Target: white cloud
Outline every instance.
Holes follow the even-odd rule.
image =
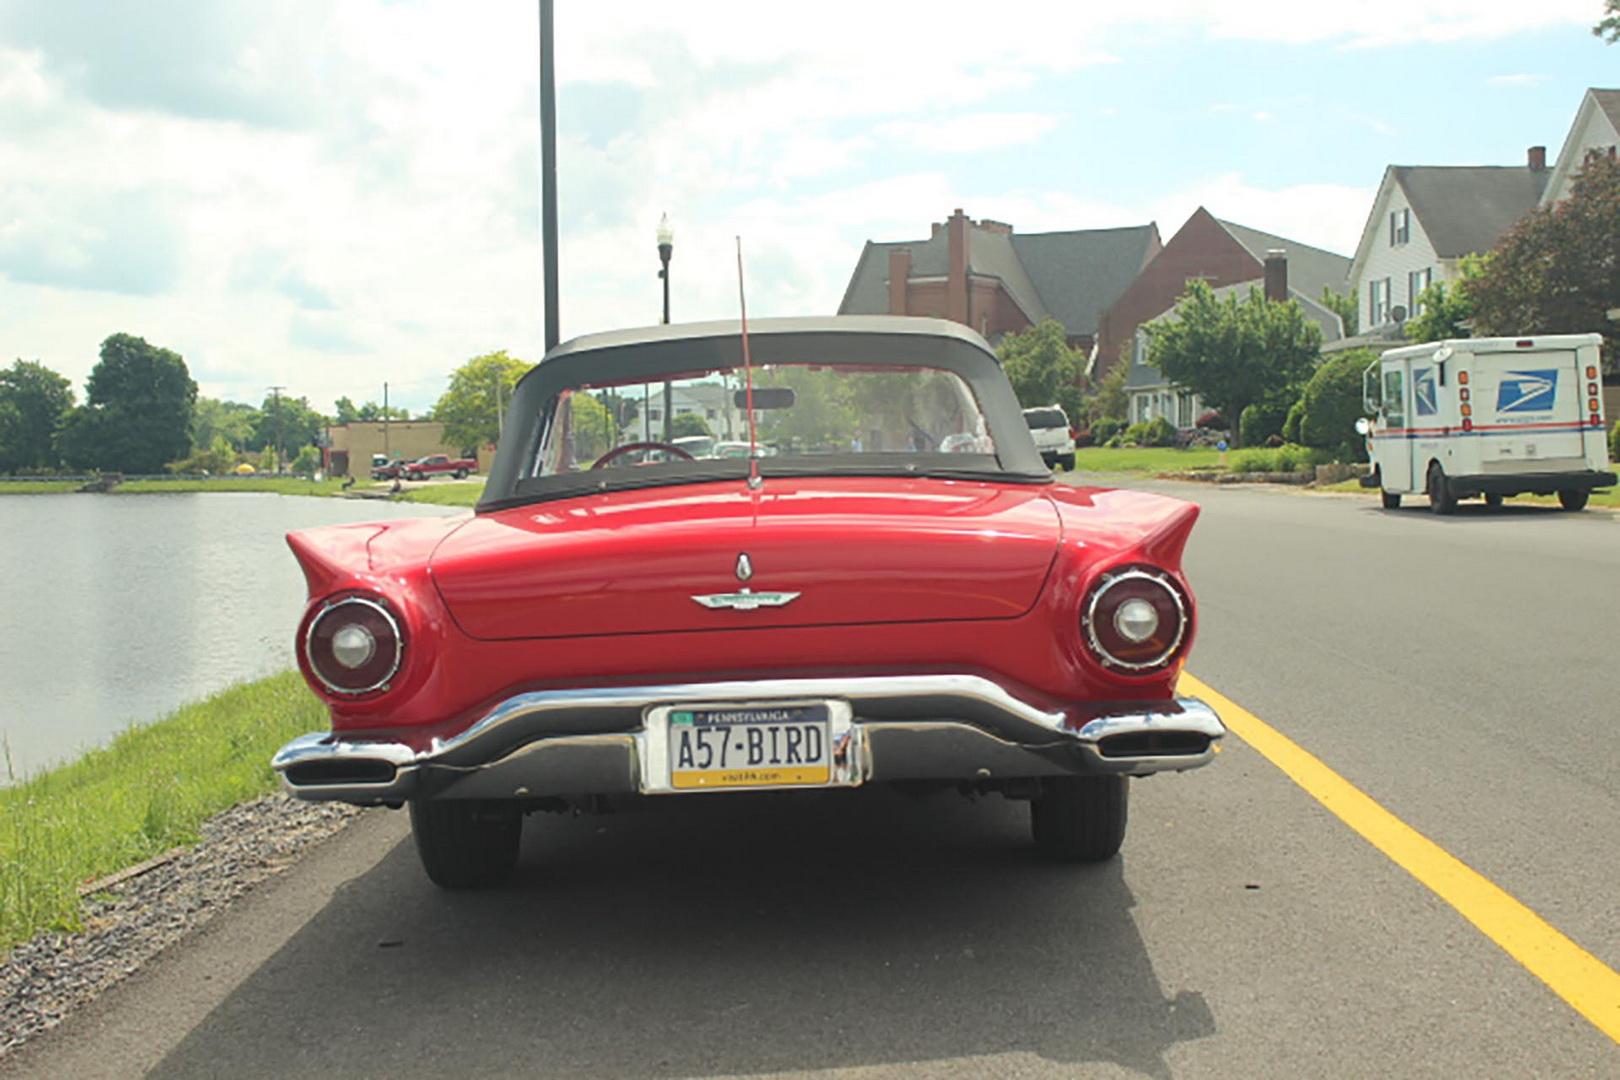
[[[147,5],[109,14],[104,5],[0,0],[0,163],[0,343],[82,381],[104,336],[125,329],[183,351],[208,393],[257,400],[269,383],[285,383],[323,407],[337,396],[377,397],[384,379],[408,407],[430,406],[455,363],[495,347],[534,357],[539,336],[534,5],[372,0],[212,3],[148,16]],[[677,319],[736,314],[734,235],[745,236],[752,310],[761,315],[833,310],[863,240],[914,237],[955,205],[1029,231],[1157,222],[1167,238],[1199,202],[1223,217],[1346,252],[1354,244],[1371,190],[1326,185],[1268,188],[1252,176],[1191,177],[1173,196],[1118,205],[1070,191],[963,189],[916,157],[1050,145],[1081,111],[1113,116],[1115,104],[1062,102],[1049,109],[1008,102],[1050,77],[1117,60],[1107,50],[1112,31],[1143,27],[1262,41],[1350,46],[1489,38],[1591,22],[1590,0],[1502,3],[1492,0],[1373,0],[1357,5],[1148,0],[1126,6],[1003,0],[988,38],[981,7],[954,0],[920,6],[831,0],[781,33],[772,9],[757,4],[623,0],[612,5],[559,4],[558,63],[563,92],[611,86],[640,103],[620,127],[563,117],[563,334],[655,320],[659,301],[652,231],[662,210],[675,216]],[[913,153],[886,160],[896,143]]]

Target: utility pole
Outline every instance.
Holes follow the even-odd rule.
[[[544,318],[545,352],[549,353],[559,342],[557,239],[555,74],[553,48],[553,18],[554,0],[539,0],[539,30],[541,174]]]
[[[385,464],[392,462],[389,438],[389,424],[390,420],[389,401],[389,384],[385,381],[383,389],[383,424]]]
[[[280,392],[287,388],[283,385],[276,385],[268,388],[272,392],[275,427],[275,472],[279,474],[281,470],[282,454],[282,438],[283,424],[280,403]]]

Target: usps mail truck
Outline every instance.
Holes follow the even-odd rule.
[[[1451,513],[1459,499],[1481,496],[1494,507],[1506,497],[1523,493],[1556,494],[1565,510],[1584,509],[1591,490],[1616,485],[1607,457],[1600,374],[1599,334],[1450,340],[1387,350],[1364,374],[1364,403],[1374,419],[1357,421],[1357,430],[1366,436],[1372,471],[1362,484],[1381,489],[1384,508],[1397,509],[1403,495],[1423,493],[1436,513]]]

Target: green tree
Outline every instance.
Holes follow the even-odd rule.
[[[9,369],[0,369],[0,473],[53,468],[60,460],[55,445],[56,436],[75,400],[70,381],[42,364],[18,359]]]
[[[1024,408],[1059,404],[1072,419],[1082,416],[1084,359],[1080,352],[1068,345],[1064,325],[1049,317],[1021,332],[1004,336],[997,347],[997,353],[1019,401]]]
[[[1570,195],[1556,204],[1532,210],[1506,234],[1468,290],[1474,304],[1476,334],[1510,336],[1533,334],[1598,332],[1604,336],[1604,367],[1610,371],[1620,370],[1620,324],[1607,319],[1607,311],[1620,307],[1620,162],[1604,153],[1590,152],[1573,181]]]
[[[191,450],[191,419],[198,391],[180,354],[151,344],[136,336],[120,333],[108,337],[101,346],[100,359],[88,378],[86,404],[70,411],[57,440],[65,461],[76,467],[150,474],[161,472],[167,463],[186,456]]]
[[[694,413],[676,414],[670,428],[670,434],[672,438],[692,436],[714,436],[713,432],[705,418]]]
[[[1093,395],[1088,404],[1087,415],[1095,430],[1098,421],[1106,419],[1125,423],[1129,407],[1129,396],[1124,387],[1128,376],[1129,363],[1122,362],[1115,365],[1097,384]]]
[[[1604,39],[1608,44],[1613,44],[1620,40],[1620,0],[1605,0],[1605,16],[1598,24],[1593,27],[1593,34]]]
[[[444,424],[446,443],[463,447],[475,447],[496,442],[500,431],[497,396],[499,386],[499,407],[509,404],[516,383],[533,366],[526,361],[509,356],[504,349],[470,359],[452,374],[450,385],[435,405],[433,417]]]
[[[610,409],[596,397],[586,393],[575,393],[570,396],[571,414],[571,430],[574,443],[574,456],[576,461],[588,465],[616,445],[616,430]]]
[[[1359,333],[1359,302],[1353,294],[1335,292],[1330,286],[1324,285],[1321,298],[1322,304],[1340,317],[1345,337],[1352,337]]]
[[[870,401],[874,396],[870,391],[879,385],[871,375],[811,369],[801,365],[784,365],[762,371],[756,369],[756,387],[791,387],[794,392],[794,405],[790,408],[761,411],[758,427],[760,441],[768,445],[803,450],[829,445],[847,446],[852,437],[865,437],[861,422],[871,420],[871,414],[856,405],[857,394]]]
[[[1208,405],[1228,417],[1240,417],[1251,404],[1283,403],[1277,415],[1278,429],[1286,417],[1287,405],[1313,370],[1320,353],[1321,328],[1306,318],[1297,301],[1282,303],[1267,300],[1258,288],[1251,288],[1244,299],[1231,292],[1221,299],[1204,280],[1192,280],[1172,315],[1148,325],[1149,342],[1148,363],[1173,382],[1199,394]]]
[[[386,415],[389,420],[407,421],[411,419],[409,409],[390,405],[386,409],[375,401],[369,400],[357,407],[352,399],[345,395],[334,402],[334,419],[336,424],[342,425],[360,422],[380,422]]]
[[[223,439],[234,452],[247,449],[253,441],[258,412],[251,404],[199,397],[194,407],[191,430],[193,447],[210,450],[218,439]]]
[[[168,471],[180,474],[200,474],[223,475],[229,473],[237,462],[237,452],[223,436],[216,436],[211,443],[197,448],[189,457],[167,464]]]
[[[1331,451],[1341,460],[1366,461],[1365,442],[1354,430],[1356,420],[1365,415],[1362,398],[1363,372],[1379,355],[1371,349],[1352,349],[1334,355],[1319,366],[1306,385],[1300,399],[1299,441],[1308,446]]]
[[[316,444],[327,422],[325,417],[311,408],[306,398],[272,395],[266,397],[260,409],[254,417],[249,448],[256,450],[269,450],[280,454],[275,460],[278,469],[282,461],[297,454],[302,447]]]
[[[1435,282],[1420,294],[1418,302],[1423,310],[1405,323],[1405,334],[1410,340],[1426,342],[1469,337],[1476,308],[1470,290],[1489,265],[1491,256],[1470,254],[1463,257],[1460,263],[1458,279],[1449,286],[1443,282]]]

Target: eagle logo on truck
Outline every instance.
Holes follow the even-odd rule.
[[[1497,413],[1549,412],[1554,407],[1558,373],[1556,369],[1504,373],[1499,384],[1496,408]]]

